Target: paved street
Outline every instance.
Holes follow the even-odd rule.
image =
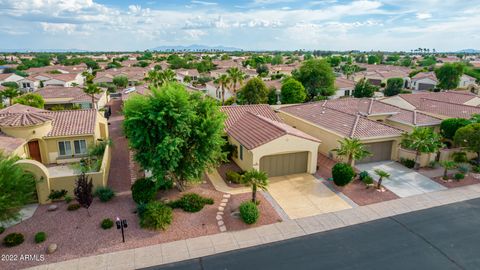
[[[146,269],[281,269],[421,269],[480,269],[480,258],[478,254],[480,247],[480,199],[456,203],[390,217],[356,225],[268,244],[167,265],[160,267],[151,267]]]
[[[375,169],[380,169],[386,171],[391,175],[389,179],[385,179],[382,184],[391,191],[400,197],[406,197],[436,191],[445,190],[446,188],[427,177],[396,162],[390,161],[383,162],[380,162],[361,164],[355,166],[361,171],[368,171],[371,176],[376,180],[378,180],[378,176],[374,172]]]

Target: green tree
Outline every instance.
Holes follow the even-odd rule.
[[[370,64],[380,64],[381,60],[379,57],[380,56],[374,55],[369,55],[368,58],[367,63]]]
[[[127,87],[128,83],[129,82],[127,77],[125,76],[119,75],[121,76],[115,76],[113,79],[113,84],[114,84],[118,87],[123,88]]]
[[[269,70],[268,66],[264,64],[260,65],[258,65],[256,69],[257,74],[262,77],[264,77],[268,76]]]
[[[268,102],[268,95],[269,91],[264,82],[258,77],[254,77],[247,82],[241,89],[238,94],[238,99],[241,104],[264,104]]]
[[[402,78],[390,78],[387,80],[387,84],[386,87],[384,91],[384,95],[387,96],[394,96],[399,94],[403,88],[404,84],[404,82]]]
[[[444,168],[443,179],[446,180],[448,179],[448,171],[456,168],[457,166],[457,164],[453,161],[447,160],[445,160],[440,162],[440,165]]]
[[[285,79],[282,84],[281,93],[281,100],[283,104],[288,104],[301,103],[305,101],[306,97],[306,91],[302,84],[298,81],[291,77],[286,79]]]
[[[281,54],[279,54],[275,55],[272,59],[272,60],[271,64],[274,65],[278,65],[283,64],[283,58]]]
[[[19,219],[19,211],[23,205],[33,200],[34,198],[36,187],[35,188],[36,182],[33,175],[23,170],[23,168],[18,164],[16,164],[18,157],[6,156],[0,152],[0,221],[4,221],[12,219]]]
[[[21,93],[18,89],[10,87],[7,87],[6,89],[1,92],[0,93],[3,98],[8,98],[9,100],[9,105],[11,106],[13,103],[13,99],[21,94]]]
[[[225,89],[229,89],[228,88],[231,82],[231,78],[226,74],[222,74],[216,81],[216,83],[218,87],[217,89],[221,89],[222,97],[222,106],[225,105]]]
[[[134,158],[143,169],[150,170],[158,186],[171,182],[175,183],[179,189],[183,190],[188,182],[198,181],[208,167],[216,166],[221,161],[225,159],[225,155],[222,151],[222,147],[225,143],[223,137],[225,116],[220,111],[214,100],[206,98],[200,93],[188,93],[183,86],[177,83],[171,83],[159,88],[152,87],[152,96],[137,95],[125,102],[123,111],[125,116],[124,125],[124,131],[129,141],[129,146],[135,151]]]
[[[256,193],[258,189],[264,190],[265,191],[267,190],[268,182],[268,176],[265,172],[256,170],[257,169],[254,169],[247,171],[244,175],[242,179],[242,183],[252,188],[252,202],[256,203]]]
[[[95,95],[102,93],[102,89],[97,86],[98,85],[92,84],[87,84],[83,89],[83,91],[91,97],[92,108],[96,109]]]
[[[417,127],[410,133],[404,134],[401,142],[401,146],[407,149],[414,150],[416,154],[415,157],[415,169],[419,169],[419,157],[421,153],[434,153],[438,151],[443,145],[441,141],[441,136],[433,131],[431,128],[423,127]]]
[[[299,70],[293,72],[293,76],[296,80],[300,81],[307,91],[307,101],[313,100],[317,96],[330,96],[334,95],[336,90],[334,86],[335,78],[333,71],[329,64],[326,60],[316,59],[310,59],[312,60],[305,61],[299,69]]]
[[[374,171],[379,177],[379,179],[377,185],[377,189],[381,189],[381,186],[383,179],[388,179],[390,176],[390,174],[385,171],[379,169],[375,169]]]
[[[362,78],[359,82],[356,83],[353,92],[353,96],[356,98],[373,97],[374,93],[378,90],[378,88],[370,83],[366,78]]]
[[[463,71],[463,65],[456,63],[445,63],[445,64],[436,70],[435,69],[435,73],[439,82],[438,87],[442,89],[454,89],[458,87],[460,80],[461,75],[462,77]]]
[[[455,134],[454,139],[455,144],[461,146],[465,147],[469,150],[473,152],[477,153],[477,160],[476,158],[477,165],[480,165],[480,123],[473,123],[458,129]]]
[[[450,118],[442,121],[440,127],[440,133],[444,139],[451,140],[453,140],[455,134],[458,129],[462,127],[466,126],[471,123],[470,122],[469,120],[461,118]]]
[[[44,100],[42,96],[38,94],[32,93],[28,93],[18,97],[13,100],[13,103],[17,103],[37,108],[43,109],[44,107]]]
[[[342,156],[347,158],[347,163],[351,166],[353,166],[353,162],[356,160],[361,160],[371,155],[372,155],[369,151],[365,149],[365,146],[359,139],[355,138],[345,138],[345,139],[338,141],[340,145],[339,148],[333,150],[338,154],[336,155]]]

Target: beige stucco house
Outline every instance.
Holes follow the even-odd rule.
[[[105,106],[108,101],[108,95],[106,90],[104,90],[99,94],[94,95],[94,104],[92,104],[92,100],[91,96],[85,93],[82,88],[78,87],[69,87],[47,86],[49,87],[39,88],[37,91],[33,92],[40,95],[43,97],[45,104],[45,109],[50,109],[56,106],[60,106],[66,108],[66,109],[71,108],[74,106],[78,106],[83,109],[95,108],[98,109],[105,107]]]
[[[107,120],[97,111],[93,109],[66,111],[48,111],[19,104],[15,104],[0,111],[0,148],[4,153],[16,155],[24,160],[19,161],[36,175],[38,180],[42,180],[37,183],[37,193],[40,203],[48,202],[48,195],[51,190],[65,189],[72,193],[77,175],[67,164],[77,163],[83,158],[87,156],[89,147],[108,139],[108,127]],[[100,172],[91,173],[95,186],[106,185],[108,174],[110,158],[109,151],[106,151]]]
[[[237,147],[237,150],[233,157],[234,162],[238,164],[243,170],[255,169],[265,171],[270,177],[300,173],[308,173],[312,174],[316,172],[317,156],[317,151],[321,141],[313,137],[282,122],[282,121],[268,105],[245,105],[241,106],[225,106],[220,109],[228,115],[225,124],[229,142]]]

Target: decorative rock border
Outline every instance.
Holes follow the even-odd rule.
[[[220,204],[219,203],[218,211],[216,217],[217,223],[219,227],[220,232],[226,232],[227,230],[227,229],[223,220],[223,218],[225,207],[226,207],[230,197],[231,197],[231,194],[224,194]]]

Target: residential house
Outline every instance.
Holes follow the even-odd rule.
[[[382,99],[381,102],[393,105],[408,110],[418,110],[430,115],[444,119],[453,117],[470,118],[471,114],[476,113],[480,113],[480,97],[472,93],[465,91],[447,91],[443,92],[429,92],[410,94],[402,94],[395,96]]]
[[[34,90],[42,84],[45,86],[58,86],[67,87],[82,86],[85,81],[85,77],[80,73],[64,73],[58,74],[44,73],[33,75],[28,77],[31,81],[32,79],[36,82],[40,81],[42,83],[34,83]]]
[[[108,95],[106,90],[103,90],[101,94],[94,95],[94,104],[92,104],[92,100],[91,96],[85,93],[81,87],[76,87],[46,86],[48,87],[41,88],[33,92],[42,96],[45,102],[45,109],[51,109],[55,107],[62,107],[66,109],[77,107],[84,109],[94,108],[99,109],[104,107],[108,101]]]
[[[20,85],[20,83],[19,83],[24,77],[18,75],[13,73],[0,73],[0,84],[7,82],[14,82]]]
[[[148,70],[149,69],[138,67],[133,67],[129,68],[110,69],[97,73],[96,78],[92,81],[95,83],[113,83],[113,78],[119,76],[123,76],[128,78],[128,86],[134,86],[140,84],[144,79]]]
[[[270,177],[302,173],[308,173],[313,174],[316,170],[318,148],[320,144],[320,140],[311,136],[284,123],[268,105],[236,105],[232,106],[225,106],[220,109],[228,116],[225,122],[225,130],[228,136],[229,142],[237,148],[232,159],[244,170],[249,170],[253,168],[258,170],[265,171]]]
[[[36,176],[38,181],[37,186],[37,193],[40,204],[48,202],[48,196],[51,190],[58,190],[65,189],[72,195],[78,173],[73,170],[70,166],[65,164],[77,163],[88,154],[88,148],[108,139],[108,130],[107,121],[98,111],[91,109],[84,110],[48,111],[19,104],[15,104],[7,108],[0,110],[0,146],[4,152],[16,155],[23,159],[19,163]],[[109,150],[107,149],[101,162],[100,171],[87,174],[92,178],[95,186],[105,186],[107,182],[110,158]]]
[[[200,73],[196,70],[198,69],[179,69],[175,70],[176,75],[176,79],[181,82],[184,82],[185,77],[190,77],[191,80],[196,80],[200,77]]]
[[[412,77],[410,87],[411,89],[419,91],[424,90],[431,90],[435,88],[437,86],[438,82],[435,72],[431,71],[433,72],[421,72]]]
[[[330,99],[334,99],[342,97],[346,97],[351,96],[355,87],[355,81],[342,77],[336,77],[335,82],[336,93]]]
[[[286,123],[322,141],[319,152],[332,158],[336,156],[334,149],[339,148],[339,141],[348,138],[358,138],[373,155],[356,162],[359,163],[374,162],[388,160],[398,160],[398,149],[403,133],[411,130],[417,126],[427,126],[438,127],[440,119],[415,111],[408,111],[395,106],[385,104],[373,99],[361,99],[345,98],[283,107],[279,109],[279,116]]]
[[[386,84],[387,80],[391,78],[401,78],[404,80],[404,84],[406,87],[409,83],[410,79],[408,76],[412,69],[406,67],[387,65],[374,65],[360,64],[358,65],[367,70],[358,72],[353,75],[354,80],[357,81],[361,80],[362,78],[366,78],[370,83],[377,86],[381,86],[382,84]]]
[[[477,79],[473,77],[465,74],[461,74],[463,75],[460,78],[460,79],[458,87],[459,88],[465,89],[470,87],[473,86],[477,85],[476,80]]]

